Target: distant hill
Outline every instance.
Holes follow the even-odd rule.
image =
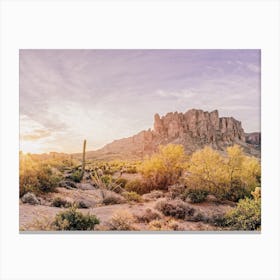
[[[236,144],[242,146],[245,152],[255,156],[260,157],[260,153],[261,137],[259,132],[253,133],[245,133],[242,127],[241,122],[232,117],[220,117],[217,110],[210,112],[194,109],[192,109],[184,113],[172,112],[161,117],[156,113],[154,117],[154,124],[153,129],[142,131],[135,135],[127,138],[116,140],[95,151],[87,151],[87,158],[93,158],[106,160],[115,159],[140,159],[155,152],[159,145],[165,145],[171,143],[184,145],[186,153],[191,153],[207,145],[217,150],[224,151],[229,146]],[[75,154],[76,157],[80,157],[80,154]]]

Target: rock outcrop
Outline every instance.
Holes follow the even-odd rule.
[[[246,133],[245,135],[246,141],[248,143],[256,146],[259,147],[261,146],[261,133],[259,132],[254,132],[250,133]]]
[[[154,125],[153,129],[143,131],[131,137],[113,141],[94,153],[96,155],[115,155],[118,157],[133,157],[138,158],[153,153],[159,145],[165,145],[171,143],[183,145],[187,153],[191,153],[198,149],[208,145],[215,149],[223,151],[229,146],[236,144],[241,145],[249,153],[256,155],[259,151],[255,151],[253,145],[246,143],[246,136],[242,127],[241,122],[231,117],[219,117],[218,111],[207,112],[200,110],[192,109],[184,113],[168,113],[160,118],[159,114],[155,114],[154,119]]]

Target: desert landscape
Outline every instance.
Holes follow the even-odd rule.
[[[21,50],[20,55],[20,141],[19,164],[19,232],[95,231],[100,233],[109,231],[148,232],[252,231],[261,232],[261,143],[260,120],[260,83],[259,52],[255,50]]]
[[[106,231],[110,230],[147,231],[260,230],[260,185],[261,181],[260,154],[260,134],[249,135],[244,133],[241,123],[233,118],[219,118],[217,110],[209,113],[194,109],[183,113],[169,113],[161,118],[157,113],[154,118],[153,130],[143,131],[132,137],[118,140],[95,152],[86,152],[86,140],[84,140],[83,154],[69,154],[53,153],[37,155],[20,153],[20,230],[93,230]]]

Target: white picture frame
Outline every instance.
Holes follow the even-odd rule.
[[[0,279],[161,279],[280,279],[280,263],[279,240],[280,233],[279,188],[279,71],[279,17],[280,9],[278,1],[232,1],[120,1],[16,1],[3,0],[1,4],[1,188],[0,196],[1,222],[1,238]],[[62,48],[74,49],[83,48],[130,48],[239,49],[261,49],[262,53],[262,176],[262,234],[182,234],[178,235],[134,234],[57,234],[20,234],[18,222],[18,148],[19,106],[18,89],[19,75],[18,68],[18,51],[25,48],[41,49]]]

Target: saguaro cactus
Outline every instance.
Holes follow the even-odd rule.
[[[83,177],[85,169],[85,162],[86,148],[86,140],[84,140],[83,145],[83,150],[82,165],[82,176],[80,177]]]

